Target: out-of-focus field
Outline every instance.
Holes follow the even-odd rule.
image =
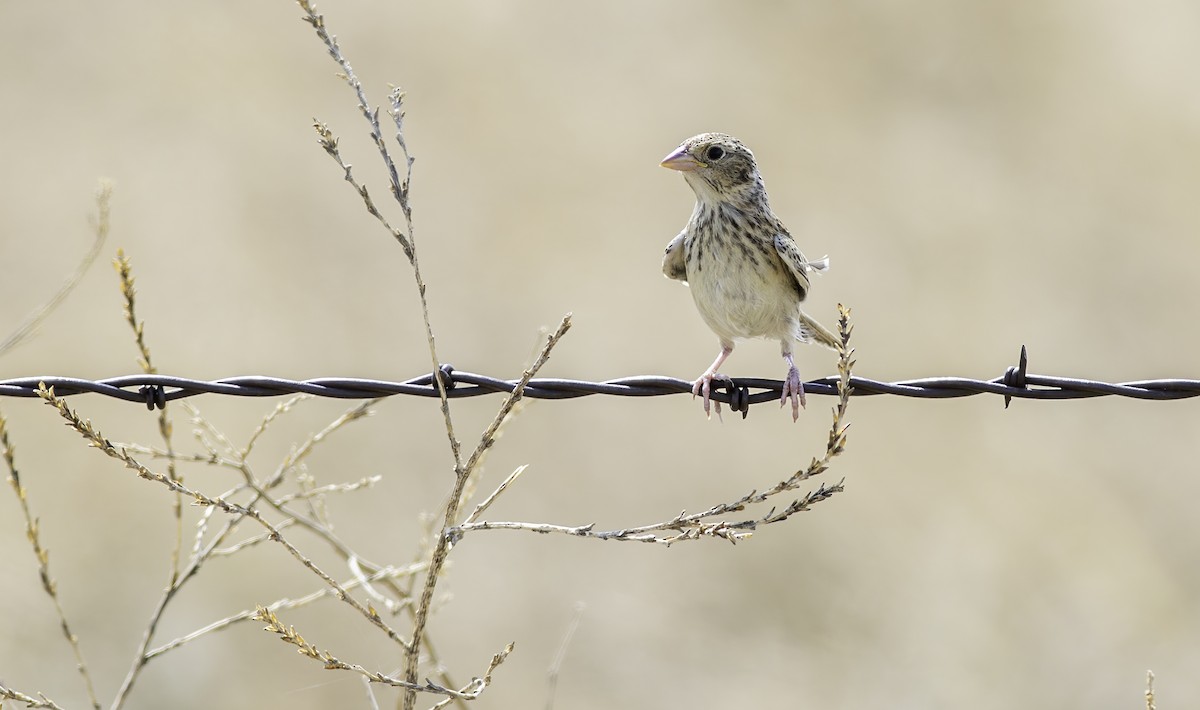
[[[420,253],[441,358],[464,370],[515,378],[529,360],[540,330],[571,310],[575,324],[542,374],[593,380],[645,373],[694,378],[717,352],[684,287],[659,274],[660,252],[689,216],[692,193],[657,161],[685,137],[710,129],[734,133],[755,149],[776,209],[809,256],[831,255],[833,270],[816,283],[808,311],[832,326],[838,301],[853,306],[859,375],[884,380],[936,375],[999,376],[1026,343],[1032,372],[1111,380],[1200,376],[1195,268],[1200,261],[1200,8],[1186,2],[640,3],[327,1],[320,7],[376,104],[392,82],[408,90],[407,140],[416,159],[412,192]],[[479,708],[542,708],[548,669],[579,601],[587,605],[559,677],[556,708],[1139,708],[1147,669],[1155,669],[1160,708],[1200,706],[1200,518],[1196,516],[1199,401],[1014,402],[1006,412],[997,396],[938,402],[876,397],[852,401],[849,448],[830,474],[847,492],[738,546],[708,541],[666,548],[499,531],[468,536],[454,551],[430,631],[445,664],[463,683],[509,640],[517,644]],[[330,123],[355,170],[399,224],[364,123],[325,52],[293,3],[113,3],[5,4],[0,59],[0,333],[6,333],[55,290],[88,245],[96,179],[114,180],[112,235],[101,261],[32,340],[0,358],[0,378],[46,374],[97,378],[138,370],[115,276],[105,263],[120,246],[133,258],[148,341],[161,372],[204,379],[243,374],[409,378],[431,368],[410,271],[400,249],[368,214],[316,143],[312,117]],[[530,467],[487,517],[617,527],[657,521],[769,486],[823,450],[831,399],[813,395],[799,423],[770,405],[719,424],[683,397],[532,402],[508,427],[487,461],[486,490],[521,463]],[[172,529],[169,494],[96,453],[38,400],[0,400],[59,591],[105,702],[113,696],[166,578]],[[419,513],[438,508],[451,484],[451,462],[436,402],[397,396],[317,450],[307,465],[320,484],[384,475],[374,491],[330,500],[337,533],[375,561],[406,564],[414,553]],[[248,622],[150,662],[127,707],[367,707],[358,678],[321,669]],[[26,539],[15,495],[0,490],[0,681],[79,708],[86,700]],[[276,545],[210,563],[162,622],[162,641],[246,608],[314,590],[319,583]],[[400,664],[397,649],[345,606],[329,603],[280,616],[319,646],[386,673]],[[140,407],[88,395],[70,402],[113,440],[158,443],[154,417]],[[313,400],[278,422],[263,440],[263,470],[349,405]],[[277,401],[206,396],[192,401],[239,444]],[[725,370],[733,376],[783,376],[776,343],[740,345]],[[458,435],[471,446],[501,401],[499,396],[453,402]],[[215,494],[238,482],[235,474],[189,467],[187,483]],[[833,356],[809,347],[797,359],[809,378],[832,373]],[[185,412],[173,407],[179,447],[197,451]],[[319,542],[294,529],[289,535],[344,577]]]

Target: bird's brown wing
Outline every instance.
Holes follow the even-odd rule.
[[[828,269],[829,261],[827,257],[815,262],[808,261],[799,249],[791,236],[785,230],[775,234],[774,241],[775,249],[783,262],[794,278],[800,292],[800,300],[804,300],[810,287],[809,272],[816,271],[821,272]]]
[[[805,258],[787,231],[781,231],[773,239],[778,254],[793,276],[799,288],[801,301],[805,300],[810,284],[808,272],[823,272],[829,268],[829,257],[811,262]],[[800,310],[798,339],[804,342],[814,342],[839,351],[842,347],[840,338]]]
[[[686,264],[684,250],[684,234],[681,233],[668,244],[665,252],[662,265],[664,275],[673,280],[687,281]]]

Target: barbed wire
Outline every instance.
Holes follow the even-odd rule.
[[[405,395],[439,397],[432,373],[399,382],[357,378],[319,378],[299,381],[265,376],[240,376],[207,381],[164,375],[131,375],[95,380],[52,376],[30,377],[0,380],[0,396],[37,397],[40,383],[53,388],[58,396],[93,393],[162,408],[166,402],[203,394],[216,394],[251,397],[270,397],[301,393],[330,398],[363,399]],[[949,399],[988,393],[1003,396],[1006,408],[1012,398],[1057,400],[1115,396],[1146,400],[1174,400],[1200,396],[1200,380],[1166,379],[1111,383],[1075,378],[1027,374],[1027,352],[1022,346],[1019,364],[995,379],[981,380],[959,377],[934,377],[888,382],[852,376],[853,396],[888,395],[929,399]],[[536,399],[570,399],[593,395],[647,397],[691,393],[692,382],[664,376],[636,376],[596,382],[556,378],[534,378],[525,387],[524,396]],[[783,383],[778,380],[758,378],[734,378],[718,382],[712,398],[746,415],[751,404],[778,401]],[[518,382],[454,369],[450,364],[439,368],[450,399],[513,391]],[[816,395],[837,395],[837,377],[831,376],[804,383],[805,393]]]

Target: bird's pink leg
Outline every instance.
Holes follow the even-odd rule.
[[[781,397],[781,408],[790,398],[792,407],[793,421],[798,420],[800,408],[805,407],[805,394],[799,372],[794,363],[792,352],[784,352],[783,356],[789,367],[783,385]]]
[[[734,349],[732,343],[722,343],[722,349],[712,364],[693,384],[692,390],[693,396],[702,395],[704,413],[711,418],[710,405],[711,380],[723,378],[717,371]],[[720,418],[721,409],[720,402],[711,402]]]

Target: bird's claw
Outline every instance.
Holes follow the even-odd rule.
[[[805,407],[805,394],[799,372],[796,367],[792,366],[789,369],[783,384],[780,402],[781,408],[790,398],[792,411],[793,421],[797,421],[799,416],[800,409]]]
[[[718,373],[706,372],[699,377],[693,384],[692,390],[693,398],[697,396],[702,396],[703,408],[707,418],[711,418],[711,413],[715,410],[719,420],[723,421],[721,414],[721,401],[711,399],[711,384],[714,379],[732,384],[732,379],[727,376]]]

